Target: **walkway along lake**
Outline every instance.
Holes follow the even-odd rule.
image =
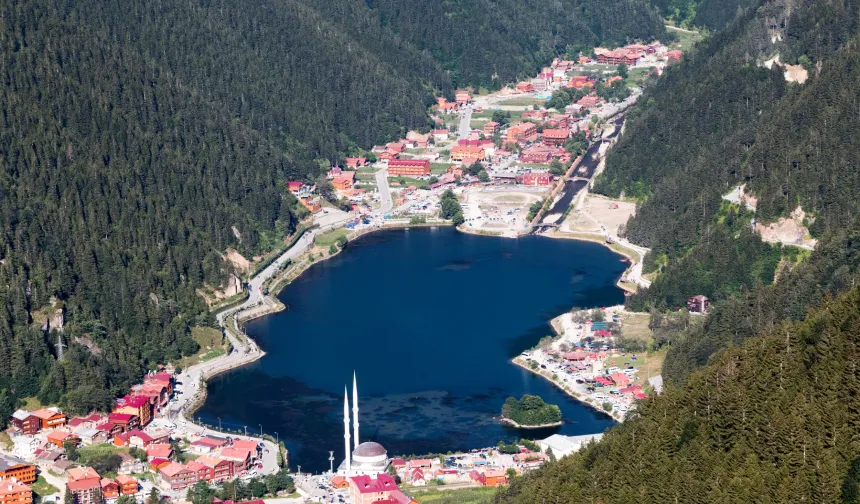
[[[197,415],[208,423],[228,427],[277,433],[290,451],[292,464],[314,472],[328,471],[329,450],[335,451],[336,465],[343,459],[342,397],[344,384],[351,384],[353,368],[358,374],[361,438],[382,443],[392,456],[473,449],[523,437],[542,438],[556,432],[573,435],[601,432],[615,423],[608,417],[575,401],[543,379],[510,363],[510,359],[552,332],[547,321],[574,306],[595,307],[623,303],[623,292],[614,285],[626,266],[620,256],[598,244],[533,236],[515,240],[462,234],[450,228],[381,231],[350,243],[346,251],[309,269],[278,296],[289,309],[251,322],[246,331],[268,353],[261,361],[212,379],[206,403]],[[498,417],[505,398],[533,393],[562,408],[564,426],[542,430],[520,431],[502,424]]]

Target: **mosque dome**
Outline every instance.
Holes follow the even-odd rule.
[[[354,459],[374,459],[380,457],[385,458],[387,455],[387,451],[381,444],[374,442],[364,442],[355,447],[353,454]]]

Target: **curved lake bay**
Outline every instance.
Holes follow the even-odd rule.
[[[515,240],[462,234],[449,228],[381,231],[350,243],[346,251],[309,269],[279,295],[288,310],[248,323],[247,332],[268,353],[261,361],[211,380],[207,401],[197,415],[210,424],[228,427],[277,433],[290,451],[290,462],[312,471],[328,470],[329,450],[335,451],[336,466],[343,458],[343,387],[351,383],[353,369],[358,375],[361,441],[379,441],[393,456],[481,448],[521,437],[541,438],[555,432],[572,435],[599,432],[613,424],[612,419],[577,402],[542,379],[512,364],[510,359],[552,332],[547,321],[574,306],[595,307],[623,303],[623,292],[614,285],[626,266],[620,256],[597,244],[532,236]],[[497,418],[505,397],[532,393],[560,406],[565,422],[561,427],[540,431],[518,431],[501,424]]]

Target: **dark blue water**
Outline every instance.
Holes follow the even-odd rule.
[[[614,423],[610,418],[574,401],[546,381],[510,363],[510,359],[552,332],[547,321],[574,306],[593,307],[623,303],[623,294],[614,284],[626,266],[618,255],[597,244],[530,236],[516,240],[468,235],[447,228],[381,232],[350,243],[347,251],[310,269],[282,292],[280,299],[290,309],[249,323],[247,331],[268,354],[258,363],[212,380],[208,398],[199,415],[216,426],[218,416],[225,427],[276,432],[290,450],[291,465],[301,464],[303,470],[327,471],[329,450],[335,450],[336,464],[343,458],[342,398],[344,384],[351,384],[353,368],[358,373],[361,439],[381,442],[391,454],[418,454],[483,447],[525,436],[536,439],[558,432],[571,435],[600,432]],[[522,432],[502,425],[496,420],[505,398],[534,393],[561,407],[565,423],[561,428]]]

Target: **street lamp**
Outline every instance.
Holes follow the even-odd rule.
[[[258,424],[260,428],[260,435],[262,438],[263,434],[263,429],[261,424]]]
[[[219,423],[219,431],[223,432],[221,424],[221,419],[220,417],[216,417]]]
[[[245,435],[247,438],[247,425],[244,426]]]
[[[276,442],[278,445],[279,447],[279,436],[278,432],[275,432],[276,436]]]

